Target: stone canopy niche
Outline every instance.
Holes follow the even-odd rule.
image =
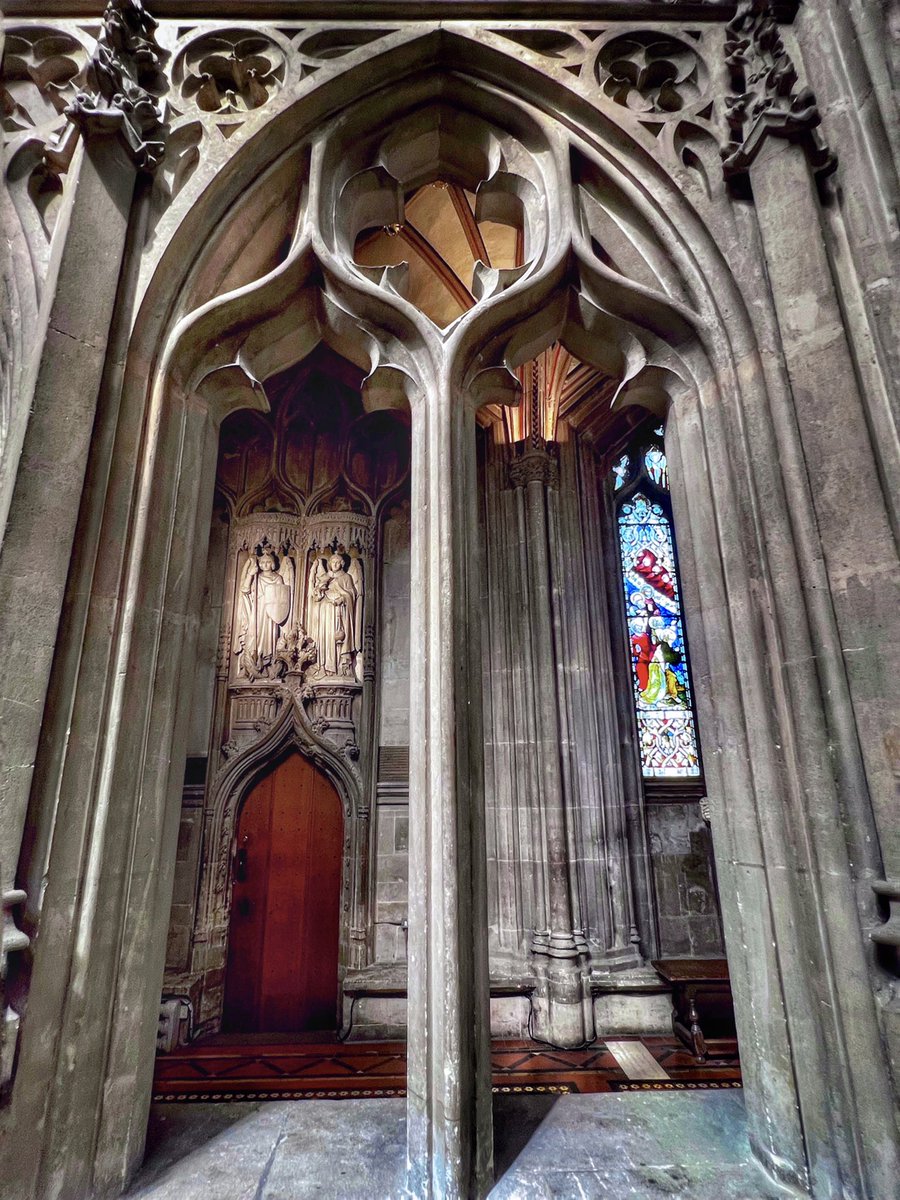
[[[377,706],[374,685],[380,567],[376,550],[384,524],[406,500],[409,463],[409,432],[403,413],[365,413],[360,395],[361,373],[331,351],[321,347],[301,363],[266,382],[270,412],[241,411],[226,419],[221,430],[199,665],[195,683],[189,763],[206,761],[206,786],[186,782],[182,806],[183,857],[172,913],[164,994],[188,1000],[194,1016],[194,1032],[216,1030],[221,1019],[236,818],[249,787],[293,746],[331,777],[343,802],[345,835],[342,876],[340,971],[367,963],[370,837],[368,792]]]

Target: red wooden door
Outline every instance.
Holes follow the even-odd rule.
[[[343,829],[341,801],[334,787],[314,765],[295,752],[255,786],[246,799],[238,820],[226,975],[223,1029],[228,1032],[291,1032],[336,1029],[337,1021],[340,892]]]

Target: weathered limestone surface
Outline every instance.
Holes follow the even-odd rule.
[[[386,7],[343,25],[332,11],[224,12],[199,25],[189,0],[162,0],[157,53],[143,43],[133,61],[160,75],[153,84],[110,66],[81,18],[28,7],[79,70],[78,45],[95,53],[91,95],[72,110],[83,128],[48,261],[37,256],[47,323],[18,472],[0,485],[11,500],[0,570],[3,891],[25,881],[33,953],[16,944],[9,992],[23,1012],[17,1073],[4,1111],[3,1192],[18,1200],[119,1195],[141,1161],[176,860],[197,862],[193,846],[177,848],[186,756],[223,712],[191,716],[220,425],[233,411],[270,408],[266,387],[322,344],[354,366],[364,409],[408,412],[411,423],[409,793],[384,788],[356,810],[361,865],[380,838],[387,859],[408,853],[408,930],[380,935],[377,954],[409,961],[408,1191],[423,1198],[486,1194],[491,1176],[489,937],[519,983],[529,957],[523,931],[565,941],[564,978],[546,981],[548,1029],[560,996],[564,1040],[628,1010],[583,956],[631,968],[636,944],[712,943],[709,922],[668,930],[652,916],[653,857],[633,763],[614,733],[625,718],[608,654],[582,595],[563,605],[559,549],[585,530],[576,573],[601,597],[613,587],[583,483],[587,452],[573,442],[561,452],[560,491],[540,476],[489,489],[479,525],[476,412],[519,403],[514,370],[557,342],[611,383],[617,409],[637,404],[665,418],[716,864],[744,1064],[749,1146],[768,1174],[815,1200],[873,1200],[891,1194],[899,1174],[895,1111],[900,969],[888,906],[900,892],[897,832],[896,378],[896,163],[891,26],[861,1],[809,0],[791,28],[795,5],[613,2],[526,16],[508,8],[454,8],[431,20]],[[401,219],[404,194],[421,183],[449,179],[476,197],[481,215],[522,229],[522,266],[478,270],[470,309],[442,330],[409,300],[403,266],[361,268],[353,258],[358,235]],[[291,744],[320,759],[358,796],[365,741],[330,749],[296,689],[223,767],[235,811],[242,777]],[[397,918],[405,880],[399,860],[379,882],[362,869],[350,904],[357,967],[376,943],[361,901]],[[498,886],[524,829],[534,892]],[[594,723],[604,767],[596,793],[574,747]],[[143,10],[115,0],[102,29],[114,49]],[[578,862],[571,834],[602,816],[607,840]],[[179,880],[173,957],[186,953],[191,890]],[[515,659],[507,585],[529,581],[515,621],[525,671]],[[374,677],[363,671],[360,722],[375,730]],[[398,748],[407,710],[382,703],[380,718]],[[509,992],[502,1020],[517,1020],[523,992]],[[586,660],[599,683],[592,704],[584,688]]]
[[[498,1096],[495,1103],[495,1157],[498,1181],[489,1194],[495,1198],[536,1199],[549,1194],[579,1200],[585,1196],[622,1195],[645,1200],[668,1194],[684,1200],[761,1200],[779,1194],[761,1183],[752,1162],[740,1092],[668,1095]],[[151,1115],[148,1160],[129,1195],[136,1200],[204,1200],[211,1195],[227,1200],[254,1194],[261,1200],[297,1200],[335,1194],[346,1200],[401,1196],[403,1188],[403,1100],[366,1098],[350,1105],[337,1102],[155,1106]]]

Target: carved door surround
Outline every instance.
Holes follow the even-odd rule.
[[[327,374],[288,371],[271,387],[273,414],[226,426],[221,436],[217,480],[223,517],[229,522],[210,741],[199,892],[188,971],[166,977],[166,989],[195,998],[195,1036],[218,1030],[222,1015],[223,982],[229,924],[236,815],[248,790],[273,761],[295,746],[322,770],[338,790],[345,818],[341,891],[339,975],[365,965],[367,944],[371,939],[369,871],[371,841],[369,793],[374,716],[374,652],[379,570],[375,549],[379,521],[406,486],[408,467],[408,429],[396,416],[354,415],[354,378],[333,354],[315,359]],[[376,470],[365,463],[374,453],[380,457]],[[335,382],[343,371],[351,388]]]
[[[35,1196],[51,1174],[74,1196],[122,1184],[141,1151],[146,1100],[101,1105],[102,1095],[132,1095],[135,1077],[149,1079],[160,979],[142,960],[159,959],[173,840],[165,799],[177,793],[184,752],[172,699],[191,672],[199,587],[189,568],[211,504],[217,425],[230,410],[266,407],[266,381],[325,340],[366,371],[366,405],[413,409],[413,615],[418,627],[410,782],[422,805],[411,827],[411,945],[409,1134],[410,1190],[421,1197],[484,1190],[490,1173],[490,1099],[486,1055],[486,955],[468,936],[484,919],[477,686],[479,662],[469,583],[476,575],[471,440],[475,407],[515,395],[510,369],[556,340],[623,383],[617,399],[665,411],[686,587],[702,612],[693,647],[709,665],[717,705],[700,696],[717,857],[721,862],[737,1007],[747,1058],[748,1111],[753,1151],[775,1175],[825,1197],[837,1158],[858,1194],[890,1187],[892,1120],[873,999],[857,982],[868,979],[840,816],[840,782],[820,768],[812,814],[805,771],[854,749],[831,741],[815,663],[835,657],[834,632],[802,587],[819,569],[795,524],[816,525],[807,486],[789,464],[804,460],[793,413],[792,380],[763,364],[760,348],[793,338],[776,311],[756,234],[744,240],[704,148],[717,151],[714,129],[686,147],[670,99],[645,88],[651,114],[632,115],[579,58],[577,73],[489,29],[408,24],[290,74],[273,53],[254,102],[261,120],[223,142],[212,117],[191,114],[201,138],[220,137],[218,154],[202,154],[154,228],[126,363],[114,462],[138,464],[132,506],[98,491],[90,499],[120,591],[125,611],[115,627],[85,620],[85,649],[109,662],[110,695],[97,745],[90,737],[96,679],[75,678],[65,711],[81,737],[67,739],[47,792],[67,815],[82,796],[93,836],[79,849],[75,821],[60,830],[52,852],[78,861],[117,934],[111,955],[92,933],[96,907],[69,908],[51,870],[44,910],[67,917],[47,923],[39,940],[12,1125],[41,1135],[9,1138],[18,1178],[33,1178]],[[428,165],[479,191],[488,210],[526,212],[526,264],[516,277],[482,273],[480,302],[440,334],[404,301],[402,270],[362,271],[352,263],[352,240],[364,225],[390,222],[399,191]],[[226,285],[200,268],[235,228],[265,210],[252,185],[283,158],[295,173],[284,185],[293,236],[283,259],[240,263]],[[293,737],[324,754],[292,704],[265,736]],[[81,946],[78,1000],[54,979],[75,938]],[[779,108],[764,94],[734,115],[739,138],[751,108],[758,130]],[[803,171],[805,104],[791,116],[791,164]],[[772,682],[782,678],[785,628],[793,646],[792,704]],[[775,192],[759,189],[768,206],[747,223],[790,221]],[[466,112],[477,152],[454,137],[447,109]],[[607,67],[640,88],[650,74],[616,66],[629,57],[620,51]],[[768,5],[741,0],[742,38]],[[855,727],[844,684],[828,699]],[[753,980],[771,978],[766,1008],[754,1001]],[[824,904],[819,852],[834,866]],[[770,140],[765,129],[751,149],[764,166]],[[784,67],[755,77],[786,88]],[[71,1148],[97,1146],[96,1170]],[[72,1071],[56,1071],[57,1055],[74,1051]],[[856,1052],[848,1058],[842,1032],[851,1027]],[[83,1023],[80,1005],[109,1018]],[[348,764],[328,749],[336,778]],[[104,771],[82,759],[100,748]],[[426,1004],[428,994],[444,996],[443,1012]],[[159,604],[135,605],[137,595],[159,595]]]
[[[286,747],[295,746],[327,774],[338,790],[344,808],[345,836],[341,908],[340,973],[359,964],[359,950],[364,944],[355,931],[368,929],[369,808],[359,765],[363,683],[353,675],[344,679],[317,672],[316,648],[302,626],[311,567],[320,551],[351,550],[370,572],[374,518],[350,513],[323,514],[304,519],[279,514],[253,514],[235,520],[231,533],[225,596],[233,598],[224,611],[211,757],[218,765],[208,784],[204,823],[204,855],[190,976],[180,983],[188,987],[199,980],[201,998],[196,1027],[199,1033],[217,1029],[222,1009],[221,973],[224,967],[231,898],[231,873],[236,813],[249,787]],[[240,649],[236,653],[236,624],[241,618],[241,582],[248,560],[269,546],[283,559],[299,563],[290,610],[297,623],[280,638],[266,673],[249,680],[242,669]],[[368,615],[360,623],[368,629]]]

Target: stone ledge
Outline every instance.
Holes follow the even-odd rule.
[[[611,994],[653,994],[669,992],[670,988],[654,969],[648,966],[634,970],[608,974],[593,974],[590,980],[590,988],[592,995]]]
[[[441,20],[537,20],[550,22],[612,20],[686,20],[727,21],[734,16],[737,0],[426,0],[425,4],[414,0],[157,0],[149,6],[155,18],[240,20],[245,21],[270,20],[361,21],[410,20],[419,23]],[[51,18],[101,17],[106,0],[7,0],[4,10],[6,17]],[[800,0],[774,0],[773,7],[779,20],[788,23],[795,18]]]
[[[407,993],[407,972],[405,963],[376,963],[368,967],[347,973],[344,978],[342,988],[344,995],[350,997],[405,997]],[[534,976],[494,975],[490,981],[490,996],[527,995],[534,991],[537,982]]]

